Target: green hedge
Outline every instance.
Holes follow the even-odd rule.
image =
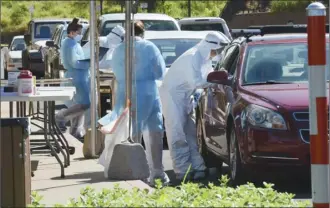
[[[183,184],[178,187],[168,187],[160,188],[160,182],[158,182],[158,187],[150,192],[148,189],[142,190],[135,188],[132,190],[121,189],[117,183],[113,189],[105,189],[98,193],[93,189],[89,187],[82,190],[78,199],[70,199],[66,205],[57,204],[53,207],[310,207],[310,201],[297,201],[293,200],[294,195],[287,193],[280,193],[274,190],[272,184],[264,183],[264,188],[257,188],[251,183],[233,188],[227,186],[228,181],[227,177],[222,176],[220,186],[216,186],[211,183],[206,187],[202,187],[201,185],[194,183],[187,183]],[[46,207],[41,204],[42,197],[35,192],[33,194],[31,207]]]
[[[292,12],[299,11],[305,11],[306,7],[311,3],[315,1],[313,0],[299,0],[293,1],[273,0],[270,5],[270,8],[271,12],[277,12],[288,11]],[[329,2],[325,2],[326,5]]]

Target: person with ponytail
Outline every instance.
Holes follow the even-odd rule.
[[[60,53],[64,68],[66,69],[65,76],[67,78],[72,78],[72,83],[76,90],[75,95],[73,99],[73,104],[69,108],[60,110],[55,116],[56,122],[58,126],[62,131],[66,131],[66,127],[65,124],[70,120],[75,119],[75,125],[71,125],[70,133],[74,136],[78,138],[84,135],[74,135],[78,133],[82,134],[82,131],[84,131],[84,114],[86,110],[90,107],[90,63],[85,61],[78,61],[84,59],[84,55],[83,51],[79,42],[82,38],[82,29],[83,27],[78,18],[74,18],[67,28],[67,37],[62,41],[62,45]]]

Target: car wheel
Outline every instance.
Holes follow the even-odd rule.
[[[208,150],[206,144],[203,132],[203,128],[201,116],[200,117],[197,113],[197,135],[197,140],[198,150],[202,157],[203,157],[205,164],[207,168],[214,168],[220,169],[222,168],[223,162],[214,154]]]
[[[244,183],[245,181],[246,183],[246,177],[241,160],[240,153],[238,145],[238,143],[236,135],[234,128],[231,128],[229,146],[229,160],[230,178],[231,180],[234,185],[239,185]]]

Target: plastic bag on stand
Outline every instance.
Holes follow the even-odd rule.
[[[101,132],[107,136],[105,138],[104,149],[99,159],[99,163],[104,167],[104,176],[109,179],[122,180],[139,180],[148,178],[150,173],[148,163],[146,158],[146,154],[141,144],[134,143],[128,142],[129,134],[129,110],[127,107],[124,112],[115,120],[106,126],[101,128]]]
[[[110,162],[112,158],[114,148],[116,144],[119,144],[127,139],[129,135],[128,131],[129,125],[129,112],[128,107],[117,119],[111,122],[107,125],[102,127],[100,131],[104,134],[105,134],[104,149],[100,157],[99,158],[99,164],[100,164],[105,167],[104,174],[105,172],[105,177],[109,177],[107,175]]]

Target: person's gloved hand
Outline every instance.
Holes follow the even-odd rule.
[[[193,96],[194,98],[195,103],[196,101],[196,106],[200,98],[203,91],[203,89],[197,89],[194,94]]]

